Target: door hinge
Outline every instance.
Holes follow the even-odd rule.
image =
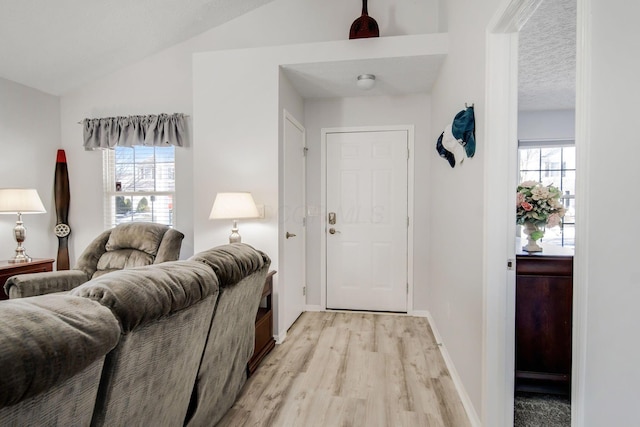
[[[303,157],[306,157],[309,149],[307,147],[303,147]]]
[[[406,283],[406,293],[409,294],[409,285],[410,284]]]
[[[410,159],[410,150],[411,149],[407,148],[407,159]]]
[[[303,296],[306,296],[306,286],[303,286],[302,291]]]
[[[307,219],[308,218],[304,217],[302,219],[302,226],[305,227],[306,227],[307,223]]]
[[[410,217],[407,217],[407,227],[411,226],[410,225]]]

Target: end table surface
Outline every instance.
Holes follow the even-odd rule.
[[[53,270],[53,264],[55,260],[50,258],[33,258],[31,262],[12,263],[7,260],[0,260],[0,300],[8,299],[8,295],[4,291],[4,284],[9,277],[20,274],[42,272]]]
[[[5,270],[18,269],[22,266],[31,266],[41,264],[52,263],[56,260],[48,258],[32,258],[31,262],[14,263],[10,263],[9,260],[3,259],[5,260],[0,260],[0,270]]]

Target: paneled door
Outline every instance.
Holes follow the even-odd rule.
[[[326,133],[326,246],[327,308],[361,310],[407,312],[407,301],[408,179],[408,132],[404,130],[338,133]]]
[[[284,256],[281,262],[279,274],[284,285],[280,301],[284,303],[280,306],[283,313],[280,331],[287,331],[301,314],[304,309],[305,301],[304,289],[305,283],[305,218],[306,214],[305,199],[305,129],[292,115],[285,111],[284,120],[284,201],[281,211],[281,216],[283,223]]]

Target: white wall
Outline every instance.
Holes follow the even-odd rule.
[[[35,188],[38,193],[48,213],[44,214],[23,215],[23,220],[28,233],[24,244],[27,254],[35,258],[56,258],[57,254],[58,240],[53,233],[56,220],[53,185],[57,151],[60,147],[60,109],[58,97],[0,78],[0,152],[0,188]],[[17,215],[0,215],[0,259],[7,259],[14,256],[16,246],[13,231],[17,219]],[[79,200],[72,196],[71,204],[80,204]],[[69,165],[70,174],[75,173],[73,165]]]
[[[636,21],[640,13],[640,3],[617,0],[602,2],[586,0],[579,2],[579,16],[587,8],[586,22],[591,24],[591,32],[585,45],[579,44],[579,76],[581,54],[591,53],[591,63],[589,68],[591,95],[583,105],[579,94],[576,117],[579,122],[577,148],[578,159],[577,194],[581,195],[577,218],[576,267],[579,272],[574,286],[586,297],[586,346],[580,350],[584,352],[584,377],[583,426],[637,425],[637,403],[640,399],[640,370],[638,366],[640,318],[637,307],[640,300],[640,266],[635,221],[640,210],[640,202],[635,189],[640,181],[640,170],[637,165],[638,138],[633,129],[637,121],[637,105],[640,93],[637,77],[640,73],[640,57],[636,54],[640,33]],[[580,145],[583,128],[587,133],[587,139]]]
[[[525,140],[552,139],[575,139],[575,110],[552,110],[550,111],[520,111],[518,114],[518,139]]]
[[[413,153],[415,165],[415,203],[413,215],[415,240],[414,251],[414,310],[427,310],[427,292],[429,280],[427,266],[425,262],[429,257],[429,217],[432,206],[429,197],[431,185],[429,180],[430,158],[429,151],[432,147],[429,138],[431,132],[430,121],[431,109],[430,96],[426,94],[418,94],[410,96],[386,97],[367,97],[313,100],[305,100],[305,124],[307,128],[307,142],[309,150],[307,157],[307,203],[315,212],[322,213],[321,176],[321,128],[393,125],[415,125],[415,152]],[[324,220],[319,216],[310,216],[308,220],[307,235],[307,305],[321,306],[321,288],[320,255],[321,241],[324,237]]]
[[[85,118],[105,117],[136,114],[181,113],[192,115],[192,104],[190,70],[190,57],[175,50],[171,50],[161,57],[156,56],[61,97],[61,125],[62,143],[66,151],[70,172],[70,189],[72,197],[83,202],[71,204],[70,221],[74,234],[70,239],[70,257],[72,266],[77,257],[104,228],[102,183],[102,151],[84,151],[82,127],[78,122]],[[176,148],[176,210],[175,214],[176,228],[185,234],[181,253],[183,258],[193,253],[192,209],[194,193],[192,169],[192,149],[190,141],[188,147]]]
[[[278,164],[280,144],[281,101],[300,113],[299,98],[291,94],[292,89],[285,79],[281,79],[280,66],[286,64],[297,64],[378,58],[422,56],[430,53],[442,54],[446,44],[446,38],[439,35],[421,36],[361,40],[358,44],[342,41],[211,52],[196,54],[194,60],[194,183],[207,183],[206,189],[211,198],[216,192],[243,188],[253,192],[258,203],[265,204],[268,215],[264,220],[249,222],[243,228],[245,236],[253,236],[250,243],[270,254],[273,269],[279,269],[279,244],[280,240],[278,211],[279,201],[279,182]],[[223,241],[228,233],[228,225],[212,224],[207,218],[208,209],[203,197],[195,199],[194,223],[196,252],[209,246],[210,242]],[[390,108],[382,110],[370,109],[381,118],[389,116],[396,120],[403,119],[420,120],[420,113],[405,113],[410,107],[405,106],[396,113]],[[314,187],[307,192],[307,197],[318,197]],[[307,138],[313,138],[316,131],[307,129]],[[279,299],[280,287],[275,286],[274,295]],[[311,116],[305,112],[304,126]],[[279,336],[285,332],[276,330]]]
[[[482,401],[483,347],[483,255],[484,155],[483,148],[485,83],[486,47],[485,41],[487,25],[499,6],[499,0],[487,0],[473,2],[461,0],[450,0],[447,5],[447,25],[450,38],[450,50],[432,94],[431,166],[429,180],[433,183],[429,203],[436,208],[432,210],[429,228],[431,232],[428,265],[430,276],[428,301],[430,312],[476,411],[479,415]],[[439,157],[435,149],[436,138],[457,112],[464,109],[465,103],[475,103],[477,147],[475,157],[452,169],[446,160]]]
[[[75,170],[70,183],[72,195],[84,201],[83,205],[72,205],[70,215],[74,232],[70,239],[71,262],[103,228],[102,199],[96,190],[102,188],[102,166],[100,152],[83,152],[81,127],[76,123],[86,117],[181,112],[192,115],[193,98],[192,71],[192,56],[194,52],[347,39],[350,25],[360,14],[361,2],[348,3],[341,0],[276,0],[238,18],[69,93],[61,96],[61,127],[62,141],[70,163]],[[186,257],[193,253],[195,242],[194,215],[200,217],[204,214],[193,209],[204,209],[208,215],[215,195],[207,182],[193,180],[194,152],[191,148],[177,150],[176,227],[186,234],[181,256]],[[369,14],[378,22],[382,36],[432,33],[438,31],[439,0],[425,0],[408,2],[400,0],[379,0],[369,5]],[[206,228],[225,230],[218,235],[223,237],[230,227],[221,221],[206,222]],[[210,240],[202,245],[212,246],[226,241],[226,234],[222,240]],[[228,100],[216,97],[223,104]],[[229,92],[229,99],[233,100],[234,94]]]

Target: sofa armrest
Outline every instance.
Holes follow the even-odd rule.
[[[70,290],[90,280],[82,270],[62,270],[64,271],[44,272],[25,274],[10,277],[6,282],[4,286],[5,292],[10,298],[20,298]]]

